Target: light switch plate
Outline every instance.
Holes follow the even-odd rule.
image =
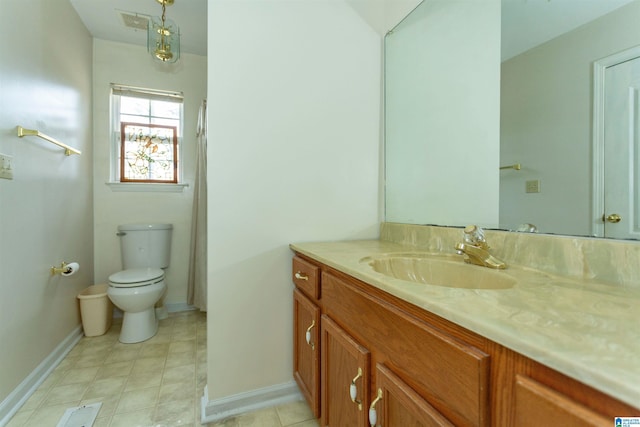
[[[540,191],[540,181],[538,180],[529,180],[531,181],[526,181],[526,193],[539,193]]]
[[[13,173],[12,156],[0,154],[0,179],[6,179],[13,180]]]

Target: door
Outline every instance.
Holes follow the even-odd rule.
[[[339,326],[324,314],[321,319],[321,350],[322,402],[321,409],[322,415],[321,422],[323,426],[338,427],[369,427],[367,416],[370,374],[370,352],[356,341]]]
[[[622,239],[640,239],[640,183],[639,179],[640,163],[640,57],[635,57],[606,68],[604,79],[604,188],[604,210],[602,218],[604,225],[604,236]]]

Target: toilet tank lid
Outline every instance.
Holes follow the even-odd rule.
[[[119,231],[132,231],[149,230],[153,229],[162,230],[171,229],[173,228],[172,224],[152,223],[154,224],[131,224],[119,225],[118,228]]]

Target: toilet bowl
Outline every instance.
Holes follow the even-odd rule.
[[[166,289],[163,270],[159,268],[135,268],[118,272],[109,276],[107,295],[115,305],[123,311],[124,315],[119,340],[123,343],[134,343],[144,341],[154,336],[158,328],[158,323],[155,313],[155,304],[162,296]]]
[[[154,336],[157,331],[158,323],[155,312],[155,305],[162,297],[166,289],[164,269],[169,268],[172,228],[172,224],[129,224],[119,226],[116,234],[120,240],[122,263],[122,270],[109,276],[107,295],[116,306],[124,312],[121,334],[119,340],[123,343],[134,343],[144,341]]]

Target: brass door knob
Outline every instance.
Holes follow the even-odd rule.
[[[622,217],[620,215],[616,214],[611,214],[607,216],[606,215],[605,219],[607,222],[614,223],[619,223],[622,219]]]

